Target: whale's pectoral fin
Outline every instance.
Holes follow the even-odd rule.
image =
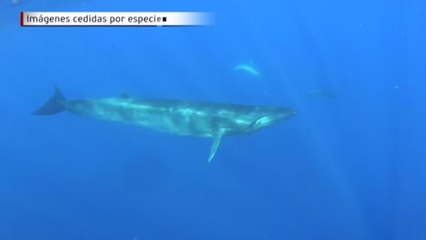
[[[214,141],[211,148],[209,157],[208,162],[210,163],[214,157],[217,151],[221,141],[222,135],[223,134],[218,134],[214,139]]]

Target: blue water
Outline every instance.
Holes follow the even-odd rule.
[[[145,240],[166,239],[356,239],[417,240],[426,239],[425,85],[426,75],[426,3],[420,0],[370,1],[305,0],[297,1],[184,1],[98,1],[28,0],[16,5],[3,0],[0,9],[0,240],[55,239]],[[249,135],[224,138],[214,161],[208,165],[207,160],[212,141],[208,139],[169,135],[135,127],[82,118],[66,113],[45,117],[30,115],[53,94],[54,86],[60,87],[67,99],[113,97],[125,92],[134,97],[167,98],[260,105],[289,106],[299,112],[296,117]],[[19,28],[20,11],[206,11],[214,13],[216,21],[213,26],[192,28]],[[252,62],[261,73],[260,79],[234,71],[234,65]]]

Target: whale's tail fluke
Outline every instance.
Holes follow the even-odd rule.
[[[53,96],[40,108],[34,112],[32,113],[35,115],[51,115],[59,113],[65,110],[65,103],[66,99],[58,88],[55,88],[55,92]]]

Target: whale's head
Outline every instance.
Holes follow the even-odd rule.
[[[259,110],[256,114],[255,120],[252,123],[249,129],[250,132],[258,130],[264,128],[282,121],[283,120],[287,119],[296,115],[296,113],[293,109],[284,107],[272,107],[270,108],[264,108]]]

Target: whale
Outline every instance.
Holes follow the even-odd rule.
[[[188,136],[204,137],[213,139],[213,143],[211,147],[208,162],[211,162],[217,152],[223,136],[238,135],[252,133],[269,126],[290,118],[296,115],[296,111],[289,107],[275,106],[256,106],[236,104],[167,99],[154,99],[134,98],[125,93],[115,97],[95,99],[89,98],[67,100],[59,89],[55,88],[54,94],[46,103],[32,113],[38,116],[43,116],[54,115],[65,111],[74,114],[85,117],[114,122],[133,125],[150,129],[157,131],[179,135]]]
[[[251,64],[240,64],[234,67],[235,72],[236,71],[241,71],[246,72],[257,78],[260,78],[260,72]]]

